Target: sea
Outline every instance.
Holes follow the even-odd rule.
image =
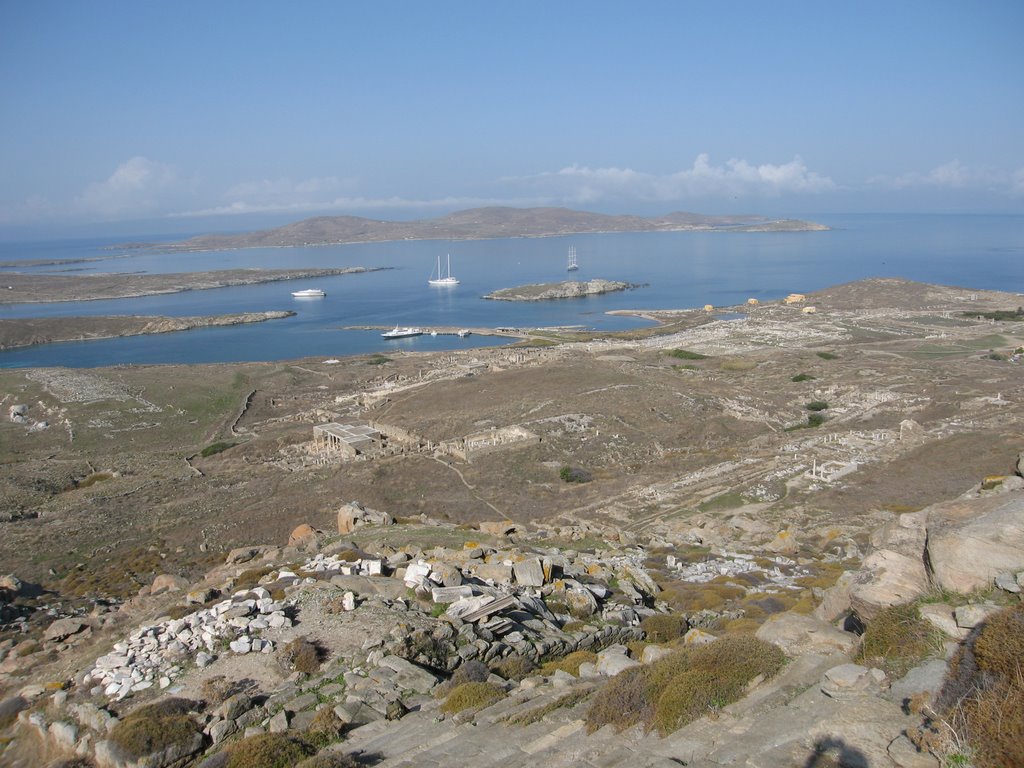
[[[130,315],[196,316],[292,309],[294,317],[260,323],[154,335],[41,345],[0,352],[0,367],[93,367],[119,365],[222,363],[340,357],[358,354],[461,349],[511,343],[509,339],[476,334],[466,337],[425,335],[395,340],[382,339],[381,330],[352,330],[352,326],[400,327],[535,328],[574,326],[605,332],[649,325],[643,318],[607,314],[613,310],[643,310],[742,305],[749,298],[767,301],[870,277],[892,277],[969,288],[1007,291],[1024,295],[1024,215],[901,215],[835,214],[804,217],[832,228],[822,232],[676,232],[620,233],[465,241],[417,241],[179,253],[117,248],[118,238],[0,244],[0,262],[48,259],[92,259],[77,264],[0,267],[0,291],[7,270],[66,275],[106,273],[172,273],[244,268],[302,268],[377,267],[381,271],[117,300],[0,305],[0,319],[65,316]],[[641,286],[633,290],[583,298],[520,303],[482,299],[483,294],[507,287],[593,278],[627,281]],[[439,255],[444,263],[449,255],[458,286],[436,287],[427,283]],[[291,291],[315,287],[327,292],[321,299],[293,299]],[[569,247],[575,247],[580,270],[566,272]]]

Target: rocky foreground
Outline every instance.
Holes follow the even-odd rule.
[[[1019,684],[1001,682],[996,670],[1024,663],[1024,476],[989,477],[959,499],[901,515],[871,535],[872,551],[851,569],[849,550],[815,557],[778,555],[779,537],[760,545],[736,522],[715,533],[702,526],[686,534],[691,542],[729,536],[730,542],[706,550],[588,525],[529,530],[508,521],[481,523],[475,532],[430,520],[398,523],[391,515],[353,503],[338,509],[336,533],[299,525],[285,546],[239,547],[196,584],[166,574],[122,606],[97,603],[91,613],[57,618],[39,640],[0,643],[0,682],[15,694],[0,703],[0,723],[6,730],[3,764],[121,767],[275,765],[334,766],[743,766],[769,768],[808,765],[925,767],[1016,764],[1024,731]],[[728,586],[748,592],[747,610],[674,612],[665,589],[667,574],[698,589]],[[828,564],[839,577],[831,587],[815,587],[813,604],[776,611],[815,569]],[[3,621],[17,625],[25,586],[12,575],[2,580]],[[997,722],[978,720],[989,688],[1001,701]],[[726,652],[737,647],[752,658],[779,659],[762,669]],[[675,694],[696,674],[700,684],[684,702]],[[673,684],[656,702],[645,697],[671,675]],[[462,546],[431,546],[425,542],[462,535]],[[963,677],[973,669],[988,676],[980,687]],[[984,734],[981,746],[970,746],[968,728]],[[738,674],[739,688],[728,689],[723,675]],[[586,541],[607,539],[608,547],[590,551]],[[550,545],[552,540],[577,541],[581,549]],[[697,666],[706,657],[720,660],[711,669]]]
[[[566,281],[559,283],[533,284],[503,289],[484,295],[485,299],[508,301],[539,301],[582,297],[634,289],[642,286],[626,282],[597,279],[586,281]]]

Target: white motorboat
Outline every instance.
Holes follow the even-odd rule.
[[[384,339],[395,339],[409,337],[418,336],[423,334],[423,330],[415,327],[399,327],[397,326],[392,330],[381,334]]]
[[[450,254],[447,255],[447,274],[442,276],[440,257],[437,257],[437,263],[435,272],[432,272],[428,284],[435,286],[453,286],[459,284],[459,280],[451,275],[450,258]]]
[[[326,296],[326,294],[323,290],[317,289],[305,289],[298,291],[292,292],[292,296],[296,298],[318,298]]]

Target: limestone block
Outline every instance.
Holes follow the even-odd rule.
[[[969,631],[958,626],[952,609],[949,605],[942,603],[924,604],[919,606],[918,611],[921,618],[928,622],[948,636],[957,639],[962,639],[967,636]]]
[[[824,590],[819,604],[812,614],[817,618],[827,622],[834,621],[840,616],[851,609],[850,596],[850,590],[855,578],[855,573],[849,570],[840,575],[834,585]]]
[[[838,629],[816,617],[789,612],[773,615],[757,630],[756,637],[760,640],[774,644],[791,656],[801,655],[809,653],[830,653],[834,652],[853,653],[859,640],[856,636]]]
[[[53,621],[45,631],[43,636],[46,641],[59,641],[81,632],[90,627],[88,623],[78,618],[72,617],[68,617]]]
[[[850,588],[851,607],[863,621],[869,621],[882,609],[890,606],[909,602],[929,589],[923,562],[889,550],[880,550],[867,555]]]
[[[515,563],[513,569],[516,582],[524,586],[533,587],[541,587],[544,583],[544,572],[542,564],[539,558],[533,557]]]
[[[935,505],[929,508],[927,528],[928,538],[928,557],[934,582],[941,588],[963,593],[989,588],[1000,573],[1024,571],[1024,493],[1014,492],[1001,495],[962,499]]]
[[[954,611],[957,626],[968,630],[973,628],[984,621],[992,614],[1001,610],[998,606],[990,604],[971,604],[957,607]]]

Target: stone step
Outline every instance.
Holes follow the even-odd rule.
[[[587,681],[568,686],[543,690],[537,695],[514,706],[507,707],[495,717],[495,713],[487,712],[483,718],[477,718],[477,722],[493,723],[500,719],[504,720],[523,716],[554,703],[563,697],[576,692],[588,692],[596,688],[594,683]]]

